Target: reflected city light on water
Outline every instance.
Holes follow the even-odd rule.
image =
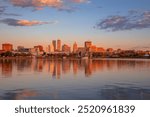
[[[20,59],[0,59],[0,99],[42,99],[64,99],[94,99],[92,100],[101,99],[135,99],[150,99],[150,72],[149,74],[150,68],[150,60],[142,59],[102,59],[96,60],[86,59],[88,60],[76,59],[72,60],[66,59],[59,60],[39,59]]]

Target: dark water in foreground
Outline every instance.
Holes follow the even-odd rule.
[[[38,99],[42,100],[47,99],[49,100],[58,99],[64,100],[69,99],[75,99],[80,100],[84,99],[89,100],[94,99],[92,100],[103,99],[107,100],[111,99],[113,100],[120,99],[118,100],[127,99],[139,100],[146,99],[150,99],[150,60],[146,60],[142,59],[138,60],[132,59],[115,59],[93,60],[49,60],[37,59],[39,60],[33,59],[10,59],[6,60],[0,60],[0,99],[6,100],[9,99],[17,100],[22,99],[26,99],[30,100],[34,99]]]

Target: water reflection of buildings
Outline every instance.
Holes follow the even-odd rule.
[[[53,78],[60,79],[61,73],[61,62],[59,61],[55,61],[51,60],[53,61],[49,61],[50,69],[50,73],[51,73]]]
[[[35,61],[34,71],[41,72],[43,71],[43,60],[41,59],[39,59]]]
[[[61,60],[57,60],[39,59],[1,59],[0,62],[0,67],[1,75],[11,77],[12,73],[28,71],[29,72],[37,72],[50,73],[53,78],[60,79],[62,74],[67,74],[71,72],[72,70],[74,75],[82,73],[86,73],[85,74],[86,77],[90,77],[93,73],[97,72],[110,71],[131,70],[133,69],[136,70],[150,69],[150,61],[138,60],[97,60],[84,60],[80,59],[74,60],[65,59]]]
[[[61,73],[61,69],[62,61],[58,60],[47,60],[45,66],[46,64],[46,68],[49,73],[51,73],[53,78],[55,78],[60,79]]]
[[[0,67],[1,65],[1,72],[3,76],[10,77],[12,74],[13,65],[12,64],[12,60],[0,60],[0,65],[1,63]]]
[[[62,62],[62,70],[65,75],[67,73],[70,72],[71,66],[71,61],[66,59],[65,58]]]
[[[27,60],[25,59],[18,59],[14,60],[14,62],[15,63],[17,67],[17,71],[22,72],[25,70],[31,70],[32,59]]]
[[[79,64],[77,60],[73,60],[72,62],[73,66],[73,71],[74,75],[76,75],[78,71],[78,64]]]
[[[60,79],[61,73],[61,61],[57,61],[57,65],[56,63],[57,67],[57,78]]]
[[[92,68],[93,64],[92,66],[92,60],[85,60],[85,75],[88,77],[92,75]]]

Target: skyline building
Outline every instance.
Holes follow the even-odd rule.
[[[43,46],[42,45],[36,45],[38,46],[34,46],[34,48],[39,50],[40,52],[45,50],[43,50]]]
[[[8,43],[4,43],[6,44],[2,44],[2,50],[7,51],[12,51],[13,49],[13,45]]]
[[[17,46],[17,49],[13,49],[13,44],[7,43],[7,42],[2,44],[2,50],[0,50],[0,54],[3,53],[7,52],[8,51],[16,53],[17,52],[23,52],[30,53],[34,55],[36,54],[34,53],[39,53],[43,54],[44,52],[48,53],[59,54],[57,53],[62,54],[64,52],[71,53],[84,54],[88,54],[93,52],[93,53],[97,52],[95,53],[102,53],[113,54],[113,52],[118,54],[119,53],[124,52],[125,54],[130,53],[144,54],[148,56],[149,56],[150,52],[150,50],[129,50],[131,49],[127,50],[121,49],[120,48],[116,50],[117,49],[110,48],[106,48],[104,49],[103,47],[94,45],[93,43],[92,45],[92,41],[85,41],[83,46],[78,46],[78,45],[75,41],[72,46],[73,47],[68,46],[68,44],[63,44],[63,45],[62,47],[62,42],[59,38],[58,40],[52,40],[49,46],[48,44],[44,50],[42,45],[33,46],[33,48],[27,48],[23,46]]]
[[[97,47],[97,52],[105,52],[105,49],[101,47]]]
[[[53,48],[54,46],[54,51],[56,51],[56,40],[52,40]]]
[[[73,44],[73,53],[76,53],[78,49],[78,46],[76,42]]]
[[[90,41],[85,41],[85,47],[86,49],[91,47],[92,46],[92,42]]]
[[[24,46],[17,46],[17,50],[20,52],[24,50]]]
[[[62,47],[62,51],[65,52],[70,53],[71,52],[71,48],[67,45],[65,43]]]
[[[51,43],[49,48],[49,52],[52,53],[54,52],[54,48],[53,43]]]
[[[48,44],[47,53],[50,53],[48,54],[53,53],[54,53],[54,48],[52,43],[51,42],[49,46]]]
[[[89,50],[91,52],[96,52],[97,51],[97,47],[94,45],[92,45]]]
[[[57,42],[57,51],[61,51],[61,40],[58,39]]]

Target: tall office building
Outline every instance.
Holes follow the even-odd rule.
[[[54,49],[55,52],[56,50],[56,40],[53,40],[52,42]]]
[[[53,53],[54,51],[54,47],[52,42],[50,45],[50,53]]]
[[[48,49],[47,51],[50,55],[50,53],[54,53],[54,48],[52,43],[51,42],[49,46],[48,44]]]
[[[76,41],[73,45],[73,53],[76,53],[78,49],[78,47]]]
[[[2,50],[7,51],[12,51],[13,49],[13,45],[8,43],[4,43],[6,44],[2,44]]]
[[[60,51],[61,51],[61,40],[57,40],[57,50]]]

